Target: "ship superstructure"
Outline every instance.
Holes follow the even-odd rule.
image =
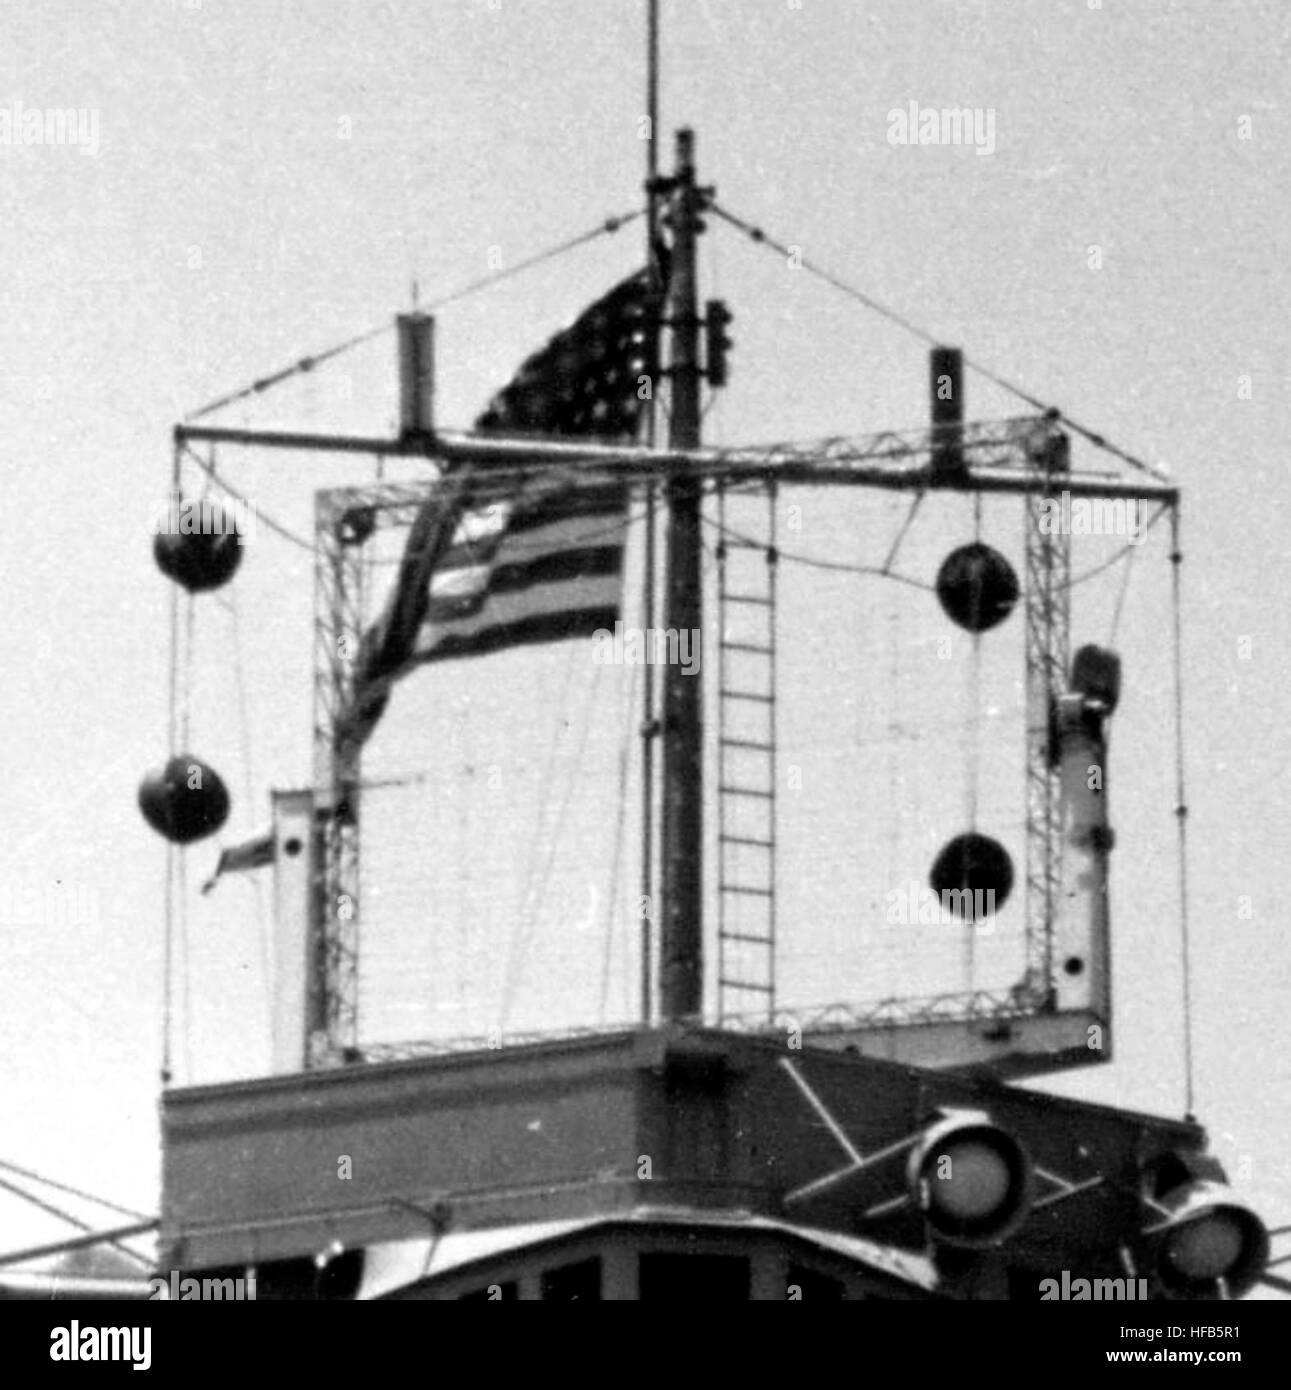
[[[380,441],[184,425],[176,430],[176,452],[197,446],[343,450],[425,459],[430,483],[364,485],[319,494],[316,785],[276,797],[273,853],[278,942],[273,1077],[165,1093],[162,1264],[217,1277],[254,1266],[261,1297],[458,1298],[1029,1298],[1059,1269],[1152,1298],[1236,1296],[1263,1274],[1269,1240],[1258,1218],[1230,1198],[1198,1125],[1036,1094],[1006,1082],[1111,1056],[1107,730],[1122,693],[1119,657],[1096,643],[1071,651],[1070,531],[1043,523],[1054,504],[1150,505],[1177,526],[1179,494],[1170,482],[1136,468],[1077,470],[1065,421],[1048,412],[986,425],[964,420],[962,355],[938,346],[931,355],[932,425],[922,432],[748,448],[703,448],[699,432],[701,383],[725,381],[727,307],[697,304],[695,257],[700,221],[720,208],[695,177],[693,137],[680,133],[673,175],[650,179],[650,263],[535,357],[471,433],[440,430],[433,420],[433,320],[422,314],[399,319],[403,430]],[[365,1041],[357,1002],[363,935],[364,744],[404,674],[419,663],[518,643],[587,638],[568,612],[609,622],[590,597],[622,561],[594,537],[630,493],[664,513],[663,628],[674,633],[704,630],[703,523],[717,510],[719,664],[715,690],[673,655],[642,737],[658,772],[658,912],[644,918],[638,1025],[390,1043]],[[943,613],[975,646],[1007,620],[1023,626],[1023,863],[975,823],[947,841],[925,870],[933,895],[970,931],[1014,900],[1023,968],[1006,988],[793,1009],[777,993],[776,950],[787,932],[776,887],[783,827],[776,737],[778,505],[798,486],[878,490],[976,512],[974,537],[946,554],[932,589]],[[391,528],[408,538],[382,614],[364,612],[364,547]],[[631,398],[637,382],[668,382],[667,443],[624,442],[643,425]],[[1022,573],[982,534],[982,503],[1005,501],[1023,521]],[[559,621],[499,598],[504,573],[518,595],[538,568],[562,590]],[[717,900],[717,979],[705,991],[705,909]],[[733,509],[752,505],[769,518],[761,537],[726,524]],[[704,716],[718,709],[716,753],[706,754]],[[515,550],[526,529],[546,537],[547,549]],[[717,865],[703,863],[710,840],[715,806]],[[476,525],[488,514],[504,518],[493,536]]]
[[[216,453],[238,449],[275,463],[316,453],[404,465],[400,474],[316,491],[314,766],[311,784],[273,793],[271,829],[222,851],[214,877],[262,868],[273,875],[272,1046],[265,1076],[177,1087],[165,1062],[159,1270],[198,1280],[253,1279],[258,1299],[1034,1299],[1064,1274],[1127,1299],[1236,1298],[1270,1275],[1268,1232],[1230,1192],[1199,1124],[1041,1094],[1014,1083],[1112,1058],[1111,785],[1133,779],[1131,754],[1110,755],[1111,730],[1135,675],[1075,610],[1085,582],[1119,562],[1117,544],[1087,573],[1072,567],[1076,517],[1156,531],[1172,583],[1176,680],[1180,493],[1167,477],[1029,396],[1025,414],[987,422],[965,416],[965,354],[931,342],[926,428],[734,447],[703,442],[704,398],[727,383],[731,309],[699,298],[700,233],[717,221],[791,263],[798,252],[736,216],[697,177],[694,135],[680,130],[667,175],[648,144],[644,262],[535,353],[466,431],[436,420],[436,320],[417,308],[396,318],[400,427],[388,437],[187,422],[175,427],[172,489],[178,518],[194,463],[217,486]],[[397,1035],[368,1021],[416,950],[449,934],[437,899],[399,897],[382,878],[428,846],[385,789],[417,776],[447,802],[445,759],[416,749],[399,703],[417,681],[443,702],[466,666],[577,643],[621,667],[634,639],[643,676],[631,700],[638,800],[640,911],[611,923],[637,986],[628,1020],[572,1021],[540,969],[558,1024],[511,1023],[481,1004],[478,1027]],[[858,706],[851,732],[830,727],[820,760],[862,804],[869,839],[841,852],[837,816],[813,823],[798,799],[810,751],[795,704],[815,710],[841,646],[824,647],[816,601],[784,579],[791,564],[876,580],[885,598],[861,604],[848,658],[886,703]],[[184,890],[179,856],[225,824],[231,796],[173,719],[167,763],[140,790],[143,814],[170,843],[172,892]],[[242,556],[228,530],[176,524],[157,538],[157,561],[190,606],[234,579]],[[875,563],[801,541],[801,512],[814,508],[825,536],[833,507],[879,548]],[[499,815],[452,849],[462,865],[496,850],[505,828]],[[396,962],[383,984],[364,984],[372,943],[382,938]],[[653,3],[648,108],[657,127]],[[832,945],[841,919],[861,942],[855,953]],[[1182,834],[1186,816],[1180,751],[1174,811]]]

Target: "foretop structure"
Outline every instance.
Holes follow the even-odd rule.
[[[317,496],[316,785],[275,797],[275,1076],[164,1092],[162,1266],[216,1276],[254,1266],[260,1298],[1035,1298],[1062,1269],[1164,1298],[1236,1296],[1261,1276],[1269,1248],[1262,1223],[1228,1196],[1198,1126],[1014,1089],[1005,1080],[1110,1057],[1109,829],[1105,799],[1084,773],[1102,762],[1121,677],[1114,652],[1068,648],[1069,564],[1065,532],[1037,524],[1052,498],[1154,500],[1177,521],[1178,490],[1154,475],[1073,469],[1064,422],[1053,412],[988,425],[964,421],[960,354],[934,350],[930,430],[728,449],[701,446],[700,383],[725,381],[725,306],[696,304],[695,242],[713,192],[696,183],[691,135],[680,133],[674,175],[651,179],[651,273],[621,285],[527,365],[487,418],[506,428],[538,419],[538,433],[439,430],[434,420],[433,323],[421,314],[401,318],[401,434],[389,439],[178,425],[176,453],[196,443],[425,459],[432,471],[425,484],[376,484]],[[714,797],[766,791],[705,783],[702,683],[666,668],[660,722],[642,733],[661,742],[659,920],[642,968],[658,967],[658,1019],[648,978],[639,1026],[541,1039],[506,1037],[388,1048],[365,1046],[359,1025],[361,745],[354,712],[376,716],[432,598],[433,560],[451,551],[465,504],[559,469],[589,489],[620,482],[666,503],[665,624],[680,632],[703,627],[700,529],[709,493],[810,484],[953,496],[1015,495],[1026,510],[1026,974],[1011,988],[793,1011],[776,995],[774,915],[754,939],[763,954],[754,972],[721,980],[763,1001],[745,1017],[720,1004],[720,1029],[704,1013],[705,808]],[[1012,567],[980,539],[948,555],[936,588],[945,613],[974,638],[1007,616],[1020,592]],[[404,559],[408,621],[366,631],[361,599],[365,543],[391,525],[420,538]],[[947,844],[932,867],[933,888],[955,893],[1012,886],[1005,850],[974,828]],[[624,383],[646,363],[670,386],[671,430],[666,448],[586,438],[608,411],[621,435],[639,422]],[[755,644],[774,674],[774,585],[767,591],[773,632]],[[719,832],[774,852],[774,795],[769,830],[755,837]],[[656,212],[673,237],[667,261],[654,244]],[[668,299],[655,324],[646,315],[666,277]],[[667,359],[653,350],[662,327],[671,331]],[[723,879],[722,890],[763,891]]]

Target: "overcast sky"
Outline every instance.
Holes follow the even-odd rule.
[[[149,521],[169,482],[171,425],[215,396],[391,318],[418,284],[424,302],[575,235],[641,205],[644,7],[633,0],[472,0],[371,4],[151,0],[107,5],[55,2],[9,13],[0,65],[0,315],[5,341],[0,423],[9,527],[1,553],[11,665],[0,692],[6,786],[0,805],[0,1086],[7,1118],[0,1155],[152,1213],[157,1209],[163,849],[134,806],[139,777],[166,752],[169,589],[151,563]],[[1291,959],[1282,913],[1287,764],[1285,595],[1291,588],[1283,438],[1291,323],[1284,229],[1291,163],[1285,79],[1290,18],[1279,0],[1230,6],[1163,0],[932,4],[927,0],[704,0],[664,5],[661,163],[671,165],[671,130],[696,126],[701,177],[730,209],[1174,476],[1184,489],[1185,627],[1197,1110],[1219,1152],[1271,1225],[1291,1220],[1291,1033],[1285,1002]],[[1167,585],[1138,579],[1122,632],[1128,694],[1113,748],[1118,1061],[1051,1084],[1059,1090],[1169,1115],[1183,1110],[1170,752]],[[919,426],[927,411],[923,346],[715,225],[704,242],[704,292],[725,295],[736,315],[732,382],[704,423],[710,438],[729,443]],[[236,798],[230,837],[264,820],[268,791],[310,778],[310,556],[261,529],[235,588],[202,607],[190,718],[193,749],[220,767]],[[442,313],[439,332],[438,418],[464,427],[525,355],[641,259],[640,223]],[[240,882],[192,909],[182,1078],[225,1074],[267,1035],[261,926],[267,893]],[[384,431],[394,416],[390,337],[220,420]],[[265,512],[307,536],[313,484],[362,481],[349,465],[231,453],[220,461]],[[977,146],[893,144],[891,113],[913,103],[978,111]],[[21,108],[83,111],[86,148],[2,143]],[[7,1242],[56,1238],[57,1224],[6,1201]],[[1019,414],[1018,401],[970,377],[971,416]],[[822,612],[842,633],[861,591],[832,591]],[[799,548],[829,556],[839,539],[823,521]],[[211,869],[210,844],[190,853],[190,889]],[[1161,540],[1136,563],[1164,573]],[[813,813],[833,821],[838,788]]]

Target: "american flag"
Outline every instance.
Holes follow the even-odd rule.
[[[390,601],[366,635],[357,663],[351,708],[340,724],[341,738],[355,746],[365,740],[383,711],[391,684],[424,662],[483,654],[510,646],[583,637],[614,624],[620,613],[628,499],[626,484],[581,476],[565,465],[530,473],[501,492],[485,470],[462,468],[448,475],[413,522]],[[618,284],[527,361],[475,422],[479,432],[622,440],[634,437],[657,376],[656,347],[660,300],[645,270]]]

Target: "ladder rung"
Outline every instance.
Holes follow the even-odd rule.
[[[724,687],[719,693],[721,697],[751,701],[767,704],[774,704],[774,696],[749,692],[743,692]]]
[[[739,894],[749,896],[757,896],[769,898],[774,897],[774,892],[771,888],[725,883],[720,883],[719,892]]]
[[[775,752],[775,745],[758,741],[721,737],[719,741],[719,746],[736,747],[767,752]]]
[[[731,843],[770,848],[774,848],[774,841],[767,839],[720,834],[717,839],[722,843]]]
[[[727,793],[735,795],[741,795],[774,801],[774,792],[766,791],[730,784],[721,784],[718,789],[720,793]]]
[[[774,654],[774,648],[769,646],[750,643],[723,640],[720,644],[723,649],[733,651],[740,651],[757,654],[770,655]]]
[[[768,598],[728,593],[722,596],[724,602],[739,603],[767,607],[773,607],[772,601]]]
[[[774,945],[774,938],[744,933],[724,930],[721,934],[721,939],[765,946],[770,947]]]
[[[774,987],[770,985],[742,981],[722,976],[719,980],[720,987],[770,994],[774,992]]]

